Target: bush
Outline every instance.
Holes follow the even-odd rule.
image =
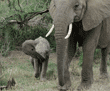
[[[94,55],[94,59],[102,58],[101,57],[101,50],[100,49],[96,49]]]
[[[24,41],[29,39],[33,39],[33,40],[40,36],[44,37],[45,38],[46,33],[47,35],[48,30],[44,27],[41,25],[39,26],[33,27],[25,26],[21,29],[16,28],[12,26],[6,27],[4,30],[6,31],[2,32],[3,37],[4,36],[7,36],[0,42],[0,46],[1,52],[3,55],[4,56],[6,56],[8,52],[8,51],[12,50],[16,48],[16,46],[21,46],[21,45]],[[49,42],[52,49],[53,49],[54,51],[56,46],[54,37],[53,33],[54,35],[54,31],[48,38],[47,36],[47,39]]]
[[[29,27],[25,26],[22,30],[16,29],[15,30],[12,26],[11,29],[8,35],[10,35],[6,37],[8,37],[8,41],[12,44],[10,45],[14,45],[18,46],[22,44],[22,42],[28,39],[34,39],[40,36],[45,37],[45,36],[48,31],[47,29],[41,26],[33,27]],[[52,45],[53,40],[54,42],[54,37],[52,33],[47,39],[51,39],[49,41]],[[5,35],[4,33],[3,35]]]

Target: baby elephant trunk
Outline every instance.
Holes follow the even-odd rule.
[[[40,54],[37,52],[34,53],[34,54],[39,61],[39,63],[40,63],[44,62],[46,58],[45,58]]]

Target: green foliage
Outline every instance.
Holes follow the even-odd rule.
[[[101,50],[100,49],[96,49],[94,55],[94,59],[102,58],[101,57]]]
[[[45,37],[45,36],[48,31],[47,29],[42,26],[32,27],[28,27],[30,26],[26,27],[28,26],[22,27],[24,28],[20,30],[20,29],[15,28],[12,26],[8,33],[9,33],[9,36],[6,37],[8,37],[8,41],[7,39],[8,43],[10,43],[8,47],[12,49],[13,48],[15,47],[13,46],[21,46],[21,45],[24,41],[29,39],[33,39],[33,40],[40,36]],[[53,33],[46,39],[49,41],[52,48],[55,49],[55,42],[54,38]],[[1,44],[1,48],[2,49],[4,48],[2,46],[6,46],[4,45]],[[7,47],[4,49],[6,49],[5,51],[5,53],[8,48]],[[3,32],[3,34],[4,36],[6,32]],[[3,40],[6,41],[6,38]]]
[[[22,18],[22,20],[25,19],[26,16],[24,16],[28,13],[32,12],[36,12],[44,10],[48,8],[50,1],[50,0],[10,0],[10,3],[5,0],[6,1],[1,2],[3,1],[0,1],[0,21],[5,19],[8,18],[8,17],[18,19],[16,20],[21,21]],[[15,15],[15,17],[9,17],[13,15],[14,15]],[[19,16],[16,16],[17,14]],[[19,17],[20,14],[21,17]],[[19,3],[17,2],[19,1]]]
[[[14,46],[21,46],[22,42],[23,42],[28,39],[35,39],[40,36],[45,37],[45,36],[49,29],[52,22],[52,20],[49,14],[48,13],[41,15],[42,19],[41,18],[41,23],[35,27],[32,27],[27,25],[27,21],[28,21],[35,16],[36,16],[35,12],[40,12],[46,10],[48,7],[51,0],[8,0],[11,2],[9,2],[6,0],[2,1],[0,1],[0,32],[0,36],[2,36],[2,39],[0,39],[0,46],[1,52],[3,56],[7,56],[8,52],[11,50],[17,48]],[[50,43],[52,49],[55,50],[55,46],[56,46],[54,37],[52,33],[47,39]],[[10,20],[15,20],[20,23],[16,24],[18,23],[10,23]],[[45,23],[45,27],[44,25]]]

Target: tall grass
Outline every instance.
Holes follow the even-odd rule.
[[[2,60],[3,72],[4,75],[0,78],[0,86],[6,85],[8,80],[13,77],[14,77],[16,84],[13,88],[8,90],[11,91],[58,91],[57,87],[58,85],[57,67],[57,64],[55,55],[52,55],[55,53],[51,53],[48,65],[47,74],[47,80],[44,82],[40,81],[39,78],[37,80],[34,76],[34,70],[29,59],[28,59],[29,57],[22,52],[18,51],[11,51],[13,52],[9,56],[5,58],[0,56],[1,60]],[[100,76],[99,69],[99,65],[96,64],[95,68],[94,66],[93,68],[94,78],[94,82],[89,90],[81,90],[84,91],[109,91],[110,89],[110,82],[109,78],[107,79],[100,79],[99,76]],[[69,68],[71,80],[72,85],[68,91],[77,91],[77,87],[80,85],[81,79],[81,67],[78,66],[78,59],[77,59],[73,61],[72,61]],[[107,67],[108,71],[109,76],[110,74],[110,66]],[[6,91],[5,89],[2,91]]]
[[[51,60],[49,60],[49,62],[47,72],[47,81],[45,82],[41,82],[38,77],[37,80],[34,76],[34,70],[32,65],[29,59],[28,59],[29,57],[22,52],[13,52],[11,55],[6,58],[2,57],[1,56],[2,60],[2,64],[4,68],[3,67],[3,72],[4,76],[1,78],[0,79],[0,86],[7,85],[7,81],[11,78],[13,77],[14,78],[16,83],[15,87],[12,88],[14,89],[9,89],[9,91],[37,91],[41,90],[43,91],[43,89],[55,87],[57,83],[56,83],[55,79],[56,81],[57,75],[57,68],[56,63]],[[5,90],[6,89],[2,90],[5,91]]]

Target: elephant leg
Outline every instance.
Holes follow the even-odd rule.
[[[34,59],[34,67],[35,73],[35,77],[38,78],[40,74],[39,70],[39,66],[38,59]]]
[[[42,67],[42,63],[39,63],[39,71],[41,75]]]
[[[100,69],[100,78],[108,78],[107,67],[107,62],[108,54],[110,49],[109,45],[110,47],[110,42],[109,44],[106,48],[102,48],[101,51],[102,55]]]
[[[93,71],[92,67],[94,58],[94,53],[96,48],[98,44],[99,37],[100,35],[101,26],[100,24],[97,28],[93,29],[92,30],[88,32],[88,34],[83,44],[83,48],[82,46],[83,52],[83,58],[82,71],[81,75],[82,77],[80,86],[78,87],[78,91],[81,91],[81,89],[88,89],[91,85],[93,82]]]
[[[40,78],[41,81],[45,81],[46,79],[46,72],[47,70],[49,57],[48,56],[44,62],[42,62],[42,68]]]
[[[68,89],[71,85],[71,82],[69,68],[70,64],[74,55],[75,55],[76,49],[76,41],[74,41],[72,45],[70,43],[72,42],[69,43],[68,48],[68,58],[65,64],[65,72],[64,75],[65,73],[64,77],[65,81],[65,85]]]
[[[82,70],[81,75],[82,79],[81,77],[81,83],[79,87],[78,86],[78,90],[81,91],[79,89],[84,89],[82,88],[88,89],[91,85],[93,82],[93,71],[92,67],[94,55],[95,49],[96,48],[95,45],[91,47],[93,48],[90,50],[87,48],[83,48],[83,59]]]
[[[68,58],[64,65],[64,86],[59,86],[58,89],[62,90],[60,91],[64,91],[68,90],[71,85],[71,82],[69,68],[70,64],[73,57],[73,56],[68,55],[68,57],[66,58]]]
[[[34,69],[34,58],[30,57],[30,60],[33,67]]]

